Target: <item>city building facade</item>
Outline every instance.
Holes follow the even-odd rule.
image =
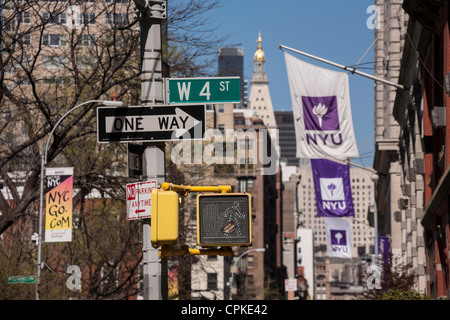
[[[421,223],[424,216],[426,201],[427,179],[425,172],[426,151],[428,143],[421,137],[426,136],[424,102],[422,98],[424,87],[423,79],[424,69],[417,50],[421,50],[420,54],[424,57],[430,40],[419,39],[423,33],[415,19],[412,20],[405,8],[416,7],[411,1],[377,1],[376,4],[380,11],[380,26],[375,32],[375,75],[379,77],[404,86],[406,89],[398,89],[375,81],[375,128],[376,134],[374,168],[379,172],[379,181],[377,185],[377,200],[379,228],[379,235],[388,236],[390,240],[392,258],[391,265],[400,264],[411,268],[415,275],[414,289],[422,293],[426,292],[426,263],[424,229]]]
[[[296,156],[296,149],[297,147],[295,138],[295,132],[293,112],[291,111],[274,111],[278,132],[278,136],[280,151],[280,161],[285,161],[287,166],[299,166],[299,160]]]
[[[375,81],[375,151],[373,168],[377,171],[379,178],[377,185],[377,196],[378,234],[382,236],[389,236],[392,256],[394,261],[400,262],[402,255],[401,220],[395,213],[399,210],[398,202],[403,196],[401,192],[401,167],[398,152],[398,147],[400,128],[398,123],[393,116],[393,107],[397,88]],[[401,25],[405,22],[405,16],[401,8],[402,0],[391,1],[379,0],[375,3],[379,11],[379,27],[375,29],[375,43],[374,47],[375,55],[375,76],[398,84],[399,69],[404,38]]]
[[[447,151],[449,143],[448,136],[445,132],[449,122],[447,109],[450,104],[450,66],[449,7],[448,1],[424,1],[404,0],[402,8],[409,16],[406,28],[404,49],[400,71],[399,81],[407,90],[398,91],[395,102],[394,115],[402,129],[399,142],[402,167],[402,188],[404,200],[402,212],[403,240],[406,262],[413,264],[416,274],[415,289],[425,292],[433,298],[448,298],[450,294],[449,278],[450,260],[448,254],[450,246],[450,240],[448,204],[449,187],[448,178],[449,156]]]

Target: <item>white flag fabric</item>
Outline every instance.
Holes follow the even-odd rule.
[[[324,217],[324,223],[326,232],[327,240],[327,252],[329,257],[348,258],[352,258],[351,235],[351,225],[350,221],[343,218],[329,217]]]
[[[295,126],[297,145],[297,158],[332,158],[341,159],[359,156],[354,133],[351,111],[348,74],[321,68],[305,62],[285,53],[285,59],[295,122]]]

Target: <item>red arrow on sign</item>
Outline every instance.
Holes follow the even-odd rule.
[[[138,209],[134,212],[137,214],[141,213],[145,213],[145,209],[139,210]]]

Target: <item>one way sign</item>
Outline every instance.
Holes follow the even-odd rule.
[[[98,142],[108,142],[159,141],[169,141],[183,139],[203,139],[205,131],[205,105],[188,105],[186,106],[178,105],[176,106],[150,106],[114,107],[99,107],[97,110],[97,132]]]

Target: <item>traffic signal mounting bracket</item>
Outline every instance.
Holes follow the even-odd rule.
[[[165,190],[175,191],[181,195],[183,196],[187,196],[189,192],[208,192],[227,193],[231,192],[231,186],[227,185],[209,186],[189,186],[177,185],[170,183],[164,182],[161,186],[162,189]]]
[[[161,258],[165,258],[175,256],[182,256],[205,255],[211,255],[228,256],[232,256],[233,252],[231,248],[227,247],[216,249],[192,249],[185,245],[178,249],[171,246],[165,246],[167,245],[161,247],[159,254]]]

